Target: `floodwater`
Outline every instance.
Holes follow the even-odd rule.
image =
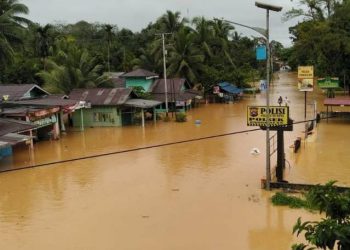
[[[292,235],[292,227],[300,215],[305,220],[320,218],[318,214],[311,214],[305,211],[272,206],[269,200],[272,193],[260,190],[260,179],[265,177],[265,131],[256,131],[179,144],[134,151],[10,172],[0,174],[0,249],[63,249],[67,250],[118,249],[186,250],[237,249],[277,250],[289,249],[292,244],[301,240]],[[265,93],[231,104],[216,104],[204,105],[188,113],[188,123],[168,122],[148,123],[144,129],[138,126],[119,128],[86,128],[85,132],[71,131],[58,141],[41,142],[35,145],[35,153],[31,156],[26,148],[18,149],[14,158],[2,163],[0,169],[8,169],[142,147],[251,129],[246,126],[246,106],[253,104],[265,105]],[[294,154],[290,146],[297,137],[303,135],[304,124],[296,125],[293,132],[285,133],[286,157],[291,166],[286,169],[286,179],[291,182],[310,183],[323,183],[331,179],[343,185],[350,185],[348,177],[350,173],[349,134],[347,129],[350,121],[331,119],[328,123],[322,121],[313,135],[302,143],[299,153]],[[304,119],[304,95],[296,90],[296,80],[294,74],[282,73],[271,88],[271,103],[276,104],[279,96],[287,96],[290,101],[292,119],[299,121]],[[308,93],[308,101],[317,100],[319,110],[323,110],[321,92]],[[249,152],[256,147],[262,152],[255,157]],[[308,119],[313,116],[312,106],[308,105]],[[202,120],[200,125],[195,125],[195,120]],[[272,166],[277,161],[273,155]]]

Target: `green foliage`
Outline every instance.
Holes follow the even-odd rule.
[[[298,197],[292,196],[287,195],[286,193],[278,192],[276,194],[272,196],[271,200],[274,205],[281,206],[287,206],[291,208],[307,208],[309,207],[307,201],[304,199]]]
[[[178,12],[168,11],[140,32],[133,32],[127,29],[120,29],[114,24],[89,23],[83,20],[72,24],[50,24],[43,26],[31,23],[23,17],[28,11],[27,7],[16,0],[5,0],[0,2],[0,68],[1,72],[0,81],[44,83],[45,87],[50,91],[67,93],[74,87],[95,87],[105,83],[102,76],[104,71],[113,72],[128,72],[138,66],[163,75],[163,57],[162,40],[159,34],[163,32],[172,32],[165,38],[167,77],[175,77],[186,78],[192,86],[201,84],[206,92],[210,92],[214,85],[222,81],[228,81],[242,87],[251,80],[252,72],[259,71],[266,66],[256,63],[254,49],[257,43],[256,39],[240,36],[235,30],[233,26],[221,20],[213,20],[202,17],[195,17],[191,23]],[[24,65],[24,69],[20,69],[20,63]],[[16,75],[16,71],[22,74]]]
[[[304,234],[305,239],[309,244],[297,244],[293,245],[293,249],[298,250],[306,249],[307,250],[319,248],[324,249],[332,249],[336,248],[341,250],[350,249],[350,191],[341,192],[334,186],[335,182],[333,181],[323,186],[318,185],[309,190],[306,195],[306,200],[313,208],[317,208],[320,213],[324,213],[326,217],[319,221],[310,221],[302,222],[301,218],[299,218],[293,229],[293,234],[299,235]],[[290,204],[290,203],[294,204],[295,200],[291,201],[285,197],[277,199],[282,203]]]
[[[182,112],[178,112],[177,114],[176,112],[176,122],[185,122],[187,121],[187,117],[186,113]]]
[[[42,78],[44,82],[44,88],[53,93],[62,93],[69,94],[70,91],[75,88],[89,88],[98,86],[107,80],[105,76],[102,76],[102,65],[97,64],[95,58],[90,56],[89,52],[85,49],[82,49],[77,46],[74,41],[70,41],[66,39],[61,39],[56,42],[52,52],[52,56],[47,60],[48,67],[48,71],[42,71],[38,73],[38,76]]]
[[[151,99],[151,94],[145,91],[145,89],[141,86],[135,86],[134,88],[133,86],[133,91],[139,98],[144,99]]]

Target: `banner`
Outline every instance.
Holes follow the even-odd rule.
[[[335,77],[327,77],[325,78],[319,78],[317,82],[319,88],[324,89],[338,88],[339,86],[339,78]]]
[[[298,79],[298,89],[301,91],[313,91],[313,87],[314,83],[313,77],[312,79]]]
[[[265,106],[248,106],[247,109],[247,125],[250,126],[267,126],[267,107]],[[270,106],[269,109],[269,127],[289,125],[288,124],[289,110],[289,106]]]

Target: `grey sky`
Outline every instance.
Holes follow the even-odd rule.
[[[180,11],[184,17],[204,16],[208,18],[217,17],[222,18],[251,26],[261,27],[265,28],[265,11],[255,7],[255,0],[150,0],[22,0],[21,2],[27,5],[30,10],[29,16],[31,20],[43,24],[56,22],[73,23],[82,20],[90,22],[95,22],[115,24],[120,28],[127,28],[133,31],[139,31],[147,26],[148,23],[153,22],[167,10],[176,11]],[[290,21],[286,23],[282,23],[281,18],[283,13],[294,5],[289,0],[259,0],[262,2],[282,6],[284,11],[278,13],[272,12],[270,22],[271,34],[271,38],[280,42],[287,46],[291,43],[289,39],[288,27],[294,25],[296,21]],[[253,31],[243,28],[237,28],[238,32],[247,36],[259,36]]]

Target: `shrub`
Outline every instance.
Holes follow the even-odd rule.
[[[176,122],[185,122],[187,121],[187,117],[185,113],[181,112],[180,113],[176,113]]]

